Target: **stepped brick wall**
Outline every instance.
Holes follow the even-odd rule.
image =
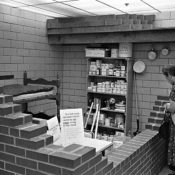
[[[24,175],[80,175],[99,174],[99,172],[109,173],[113,166],[113,162],[108,162],[107,158],[102,157],[102,154],[96,154],[95,148],[87,147],[75,144],[68,146],[64,148],[60,146],[53,145],[53,137],[46,134],[47,126],[43,123],[41,119],[33,119],[31,114],[26,114],[21,112],[21,106],[17,104],[13,104],[12,100],[12,96],[6,95],[0,95],[0,174],[7,175],[15,175],[19,174]]]
[[[53,145],[53,137],[46,134],[47,128],[42,119],[33,119],[32,114],[26,114],[21,112],[21,106],[12,102],[12,96],[6,95],[0,95],[0,174],[7,175],[117,175],[140,175],[141,173],[148,174],[158,174],[165,163],[166,152],[165,147],[165,141],[159,138],[157,131],[146,130],[116,149],[112,149],[104,158],[101,153],[96,153],[95,148],[83,146],[77,144],[73,144],[64,148],[58,145]]]
[[[164,106],[167,102],[168,104],[169,98],[170,97],[164,96],[158,96],[153,107],[153,111],[150,112],[150,117],[148,117],[148,122],[145,127],[145,128],[153,130],[157,130],[157,132],[161,124],[162,120],[164,116],[164,112],[165,108]]]

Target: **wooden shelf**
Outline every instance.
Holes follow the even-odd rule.
[[[101,128],[112,129],[118,131],[124,132],[124,129],[119,128],[115,127],[102,125],[98,125],[99,129],[101,126]],[[88,125],[93,125],[90,123],[88,123]]]
[[[113,110],[101,108],[100,111],[107,112],[120,113],[125,114],[126,111],[124,110],[116,110],[118,109]],[[89,105],[88,108],[89,109],[90,109]],[[95,108],[92,109],[95,110]]]
[[[126,94],[119,94],[109,93],[99,92],[87,91],[88,93],[99,94],[103,94],[101,95],[105,94],[103,95],[109,95],[122,96],[126,96]]]
[[[116,58],[112,57],[87,57],[85,58],[92,59],[101,59],[114,60],[125,60],[130,58],[128,57],[124,58],[126,57],[120,57]]]
[[[98,77],[111,78],[122,79],[126,79],[126,75],[125,77],[118,76],[120,77],[116,76],[111,76],[113,75],[109,76],[97,75],[90,75],[90,74],[87,76],[92,77]]]

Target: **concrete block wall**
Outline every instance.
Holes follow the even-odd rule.
[[[61,46],[49,46],[46,31],[46,20],[49,18],[46,16],[31,12],[9,7],[1,4],[0,9],[0,75],[7,75],[12,74],[16,78],[9,80],[0,80],[0,86],[8,84],[18,83],[21,84],[23,83],[23,72],[26,70],[28,73],[28,77],[35,78],[41,77],[50,80],[55,79],[58,72],[62,78],[62,51]],[[28,108],[36,112],[42,111],[51,114],[56,114],[56,107],[55,102],[51,101],[44,103],[44,101],[39,102],[30,103]]]
[[[138,95],[138,105],[140,120],[142,130],[143,129],[145,128],[145,124],[147,124],[149,116],[150,116],[150,112],[152,112],[155,105],[155,101],[157,101],[157,97],[160,96],[169,96],[169,94],[171,87],[162,74],[162,69],[165,65],[170,64],[175,64],[175,50],[174,43],[165,43],[161,42],[163,43],[149,43],[145,44],[141,43],[137,44],[134,44],[133,52],[133,56],[135,59],[135,61],[141,60],[145,63],[146,67],[145,71],[144,72],[140,74],[136,74],[137,93]],[[149,50],[153,49],[152,48],[156,50],[157,54],[157,59],[153,61],[149,60],[147,55]],[[133,97],[133,128],[136,128],[136,105],[135,94]],[[170,52],[167,56],[163,56],[161,53],[161,49],[162,49],[165,47],[169,48]]]
[[[64,49],[63,69],[63,82],[62,80],[63,85],[63,89],[62,93],[63,99],[62,103],[64,108],[78,108],[82,107],[85,112],[87,105],[86,91],[87,85],[86,87],[87,79],[87,61],[85,57],[85,51],[86,45],[70,45],[68,46],[64,46],[63,51]]]

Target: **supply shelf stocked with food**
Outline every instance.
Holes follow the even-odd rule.
[[[130,42],[129,45],[123,44],[125,45],[121,47],[119,43],[116,48],[108,48],[110,47],[103,48],[86,48],[85,53],[87,60],[87,115],[93,103],[92,112],[87,122],[90,126],[93,122],[93,118],[95,113],[96,107],[96,103],[98,103],[100,107],[100,114],[98,118],[98,133],[103,135],[104,131],[110,135],[111,132],[115,134],[116,131],[122,132],[126,135],[131,130],[132,120],[132,82],[133,70],[132,72],[133,59],[131,58],[132,54],[131,46]],[[127,48],[121,48],[125,46]]]

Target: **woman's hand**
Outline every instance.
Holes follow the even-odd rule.
[[[172,113],[173,115],[175,112],[175,101],[170,100],[170,102],[165,104],[164,106],[166,110]]]

